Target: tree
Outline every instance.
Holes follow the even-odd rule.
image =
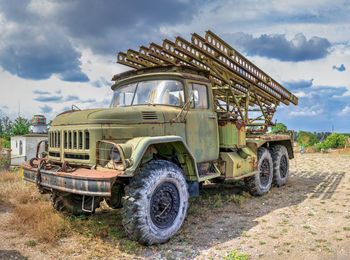
[[[317,150],[335,148],[344,148],[347,140],[347,136],[340,134],[336,133],[332,133],[322,142],[318,143],[316,146]]]
[[[317,143],[317,139],[316,135],[310,132],[300,131],[299,130],[297,141],[299,145],[302,145],[306,147],[309,146],[311,146]]]
[[[12,126],[11,133],[11,135],[15,136],[16,135],[21,135],[28,134],[29,132],[29,128],[30,124],[29,120],[26,119],[21,117],[18,117],[15,121]]]
[[[271,132],[275,134],[280,133],[286,133],[287,131],[287,126],[285,124],[281,123],[277,123],[276,125],[272,126],[271,131]]]

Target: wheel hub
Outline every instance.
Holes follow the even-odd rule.
[[[174,184],[169,182],[166,182],[159,185],[155,190],[151,197],[150,212],[152,222],[159,228],[167,228],[171,226],[175,219],[179,211],[180,203],[180,198],[179,193],[177,188]]]

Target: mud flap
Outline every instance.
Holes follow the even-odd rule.
[[[198,197],[199,195],[199,183],[197,182],[187,181],[187,184],[188,192],[191,198],[192,197]]]

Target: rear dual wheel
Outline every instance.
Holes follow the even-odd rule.
[[[288,152],[285,146],[280,145],[276,145],[269,149],[263,147],[259,148],[258,153],[258,172],[253,176],[249,177],[245,179],[245,183],[250,193],[255,196],[261,196],[267,193],[270,189],[273,184],[279,187],[285,185],[288,179],[289,175],[289,159]]]
[[[258,171],[255,175],[245,178],[245,183],[250,193],[254,196],[261,196],[267,193],[270,189],[272,184],[273,178],[273,162],[270,151],[266,148],[262,147],[258,149]]]

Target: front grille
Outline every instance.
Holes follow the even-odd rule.
[[[64,149],[79,150],[89,150],[90,148],[90,134],[88,130],[80,130],[76,131],[64,131]]]
[[[60,153],[58,152],[49,152],[49,156],[60,158]]]
[[[72,159],[87,160],[89,160],[89,155],[87,154],[79,154],[65,153],[64,156],[65,158]]]
[[[59,148],[61,143],[61,132],[59,131],[51,131],[53,132],[49,132],[49,146],[55,148]]]
[[[89,154],[90,144],[90,132],[87,130],[50,130],[49,133],[49,155],[52,160],[59,160],[63,159],[72,160],[81,160],[88,161],[90,158]]]

